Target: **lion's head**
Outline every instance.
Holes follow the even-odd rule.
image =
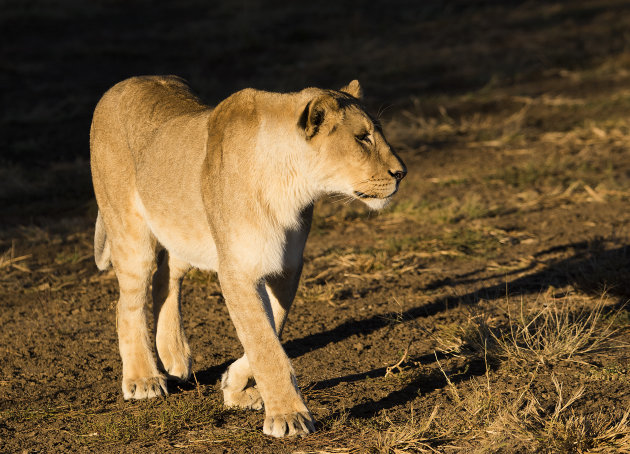
[[[312,160],[317,176],[325,191],[339,193],[359,199],[372,209],[380,209],[387,205],[391,197],[397,192],[400,181],[406,174],[406,167],[387,142],[380,127],[365,110],[361,103],[362,91],[358,81],[354,80],[339,90],[318,90],[305,107],[300,117],[298,125],[312,149]]]

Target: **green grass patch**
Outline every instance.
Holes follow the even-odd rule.
[[[416,201],[408,198],[394,203],[388,211],[394,216],[399,216],[407,218],[422,224],[456,224],[461,222],[475,220],[493,216],[497,214],[499,209],[483,198],[475,192],[467,192],[460,198],[454,196],[442,198],[435,200],[428,200]]]
[[[165,400],[154,402],[126,404],[127,408],[113,412],[90,416],[84,424],[82,431],[89,442],[126,443],[138,441],[150,441],[164,437],[171,439],[188,431],[204,427],[221,425],[226,411],[221,404],[216,401],[205,398],[187,398],[175,400]]]
[[[478,257],[491,257],[499,248],[500,244],[497,238],[485,232],[468,228],[460,228],[449,232],[440,238],[439,243],[440,247],[449,250],[456,250],[466,255],[474,255]]]

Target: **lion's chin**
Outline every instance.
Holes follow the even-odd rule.
[[[372,210],[379,210],[386,207],[390,202],[391,201],[391,197],[386,197],[388,198],[371,198],[359,199]]]

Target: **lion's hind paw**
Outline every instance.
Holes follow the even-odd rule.
[[[263,408],[263,401],[258,390],[254,387],[248,387],[241,391],[233,391],[228,388],[223,388],[224,398],[224,405],[227,407],[237,407],[247,409],[259,410]]]

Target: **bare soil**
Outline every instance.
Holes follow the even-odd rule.
[[[323,452],[630,452],[630,427],[622,415],[630,408],[630,315],[626,303],[630,297],[630,160],[627,153],[630,142],[630,3],[621,1],[531,2],[391,2],[265,5],[257,2],[222,2],[209,9],[205,1],[110,3],[86,6],[83,1],[3,2],[0,82],[5,87],[0,170],[0,452],[21,452]],[[194,378],[186,384],[169,383],[169,398],[144,402],[124,402],[120,391],[121,369],[115,330],[116,278],[111,272],[99,273],[93,263],[92,240],[95,209],[90,182],[87,139],[91,110],[107,87],[132,74],[173,73],[185,76],[211,105],[246,85],[283,92],[311,85],[337,87],[359,77],[386,134],[410,170],[393,205],[379,214],[330,198],[318,203],[301,284],[283,339],[319,432],[303,439],[275,440],[262,435],[263,413],[223,409],[219,384],[221,374],[242,352],[214,275],[193,271],[184,280],[184,320],[194,359]],[[549,340],[565,326],[571,332],[547,349],[513,337],[522,316],[528,331]],[[550,312],[567,319],[547,331],[531,319]],[[517,349],[503,349],[496,339],[513,340]],[[581,339],[581,347],[571,350],[571,339]]]

